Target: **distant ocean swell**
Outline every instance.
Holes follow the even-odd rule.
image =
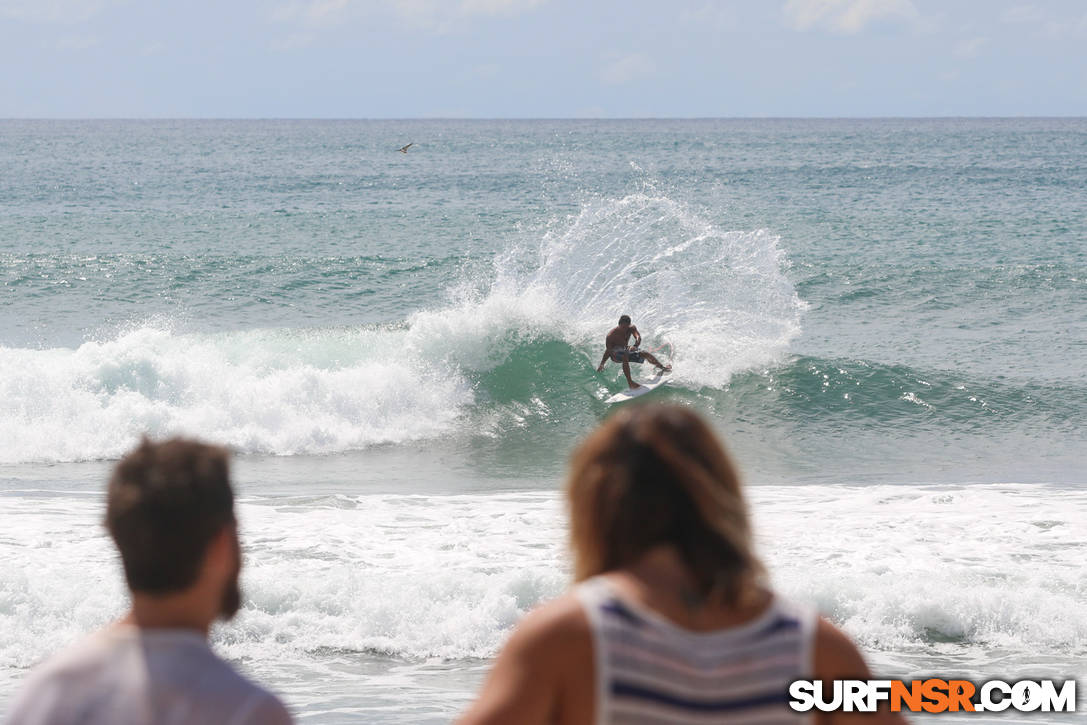
[[[99,294],[106,294],[122,285],[126,294],[136,299],[165,295],[206,297],[221,304],[232,299],[240,289],[246,289],[247,297],[283,302],[298,301],[308,295],[335,297],[341,304],[370,300],[378,286],[388,285],[403,291],[404,284],[432,285],[453,274],[467,260],[463,254],[422,258],[387,256],[340,256],[193,254],[172,254],[167,251],[158,250],[140,254],[103,253],[99,254],[0,253],[0,280],[9,293],[31,300],[43,300],[81,288],[88,288]]]

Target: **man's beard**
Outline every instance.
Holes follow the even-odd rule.
[[[241,596],[239,582],[239,575],[237,572],[226,585],[222,594],[220,605],[220,618],[227,621],[233,618],[240,609],[241,601]]]
[[[241,561],[240,544],[235,536],[234,545],[237,565],[231,577],[224,587],[220,602],[220,618],[226,621],[231,620],[239,610],[241,605],[241,597],[239,581],[240,577]]]

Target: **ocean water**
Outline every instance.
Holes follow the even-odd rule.
[[[243,610],[213,634],[216,649],[283,696],[301,722],[448,722],[467,704],[512,625],[532,606],[563,591],[570,581],[560,487],[569,450],[610,412],[603,400],[623,384],[616,366],[597,374],[603,335],[624,312],[675,367],[673,384],[652,396],[702,411],[726,440],[747,481],[762,554],[780,591],[813,604],[855,638],[880,676],[1082,677],[1087,654],[1087,431],[1087,119],[942,120],[0,122],[0,712],[34,663],[118,615],[126,606],[118,561],[101,528],[103,485],[113,461],[143,435],[195,434],[233,447],[246,558]]]

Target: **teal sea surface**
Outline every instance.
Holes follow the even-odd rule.
[[[651,396],[704,412],[726,441],[748,483],[762,552],[778,589],[814,605],[859,641],[876,670],[887,676],[942,673],[969,677],[1081,676],[1087,641],[1087,119],[774,120],[667,121],[0,121],[0,604],[0,712],[34,663],[121,613],[125,603],[118,563],[98,523],[109,466],[142,435],[195,434],[234,447],[247,558],[243,612],[213,634],[217,650],[283,695],[302,722],[446,722],[463,708],[511,627],[531,607],[562,591],[570,580],[560,488],[568,453],[612,408],[603,401],[624,385],[617,365],[596,374],[604,334],[624,312],[674,368],[672,383]]]

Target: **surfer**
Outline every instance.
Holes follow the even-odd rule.
[[[606,337],[606,350],[596,371],[602,372],[608,359],[621,364],[625,376],[631,390],[640,387],[632,378],[630,372],[630,363],[641,363],[647,361],[657,367],[663,372],[671,371],[671,366],[662,365],[651,353],[641,351],[637,349],[641,342],[641,336],[636,327],[632,325],[630,316],[625,314],[620,317],[618,325],[609,332]],[[635,342],[633,347],[629,347],[629,340],[633,334]]]

